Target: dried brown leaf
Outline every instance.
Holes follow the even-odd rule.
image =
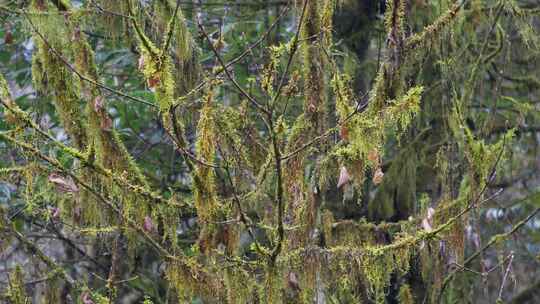
[[[71,177],[67,176],[68,177],[55,173],[51,173],[48,178],[49,182],[53,183],[56,186],[58,190],[62,192],[73,193],[79,192],[79,189]]]
[[[337,185],[338,190],[341,187],[346,184],[350,181],[350,176],[345,166],[342,166],[340,170],[340,173]]]

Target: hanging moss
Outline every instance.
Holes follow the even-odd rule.
[[[220,303],[225,297],[225,291],[219,278],[210,275],[200,268],[196,261],[192,260],[186,260],[185,262],[175,261],[171,261],[167,268],[166,276],[171,285],[174,287],[178,295],[179,302],[191,301],[192,300],[199,297],[204,301],[210,303]]]
[[[409,285],[408,284],[404,284],[401,287],[400,286],[398,298],[399,296],[399,303],[402,304],[414,304],[415,302]]]
[[[273,267],[266,269],[265,274],[264,283],[259,286],[259,297],[262,299],[266,299],[266,303],[273,304],[283,303],[282,295],[283,281],[283,273],[276,267]]]
[[[129,21],[122,17],[129,15],[129,11],[125,1],[92,0],[94,1],[87,3],[87,7],[94,9],[96,4],[105,12],[112,12],[117,14],[105,13],[101,13],[92,15],[93,21],[92,26],[104,31],[105,35],[110,38],[113,42],[117,43],[126,42],[130,43],[134,40],[131,36],[128,30],[129,25]]]
[[[12,99],[8,84],[6,80],[2,74],[0,74],[0,98],[4,107],[12,108],[16,107],[16,105]],[[5,115],[6,122],[7,122],[11,124],[16,124],[20,123],[15,115],[10,112],[12,111],[6,110]]]
[[[200,221],[206,225],[215,218],[217,211],[217,201],[215,185],[215,177],[213,169],[200,163],[197,168],[195,173],[197,176],[194,195]],[[210,163],[214,160],[216,151],[215,140],[215,133],[213,97],[213,93],[210,88],[205,98],[205,102],[203,106],[197,128],[197,132],[196,151],[199,158],[204,161]]]
[[[242,269],[234,269],[228,268],[224,270],[225,285],[227,292],[227,303],[251,303],[255,301],[254,297],[256,292],[257,282],[250,279],[250,274]]]
[[[451,22],[455,21],[458,12],[461,8],[462,4],[458,3],[452,5],[449,9],[436,20],[419,33],[409,37],[405,43],[406,50],[409,52],[414,49],[418,48],[424,45],[432,39],[436,37],[438,33],[451,24]]]
[[[9,225],[9,223],[6,219],[6,211],[4,206],[0,207],[0,237],[3,241],[0,244],[0,252],[4,252],[4,251],[8,246],[11,243],[12,237],[7,231],[7,225]]]
[[[58,112],[63,125],[78,149],[84,149],[86,144],[86,137],[84,121],[78,98],[78,83],[66,69],[63,62],[56,57],[49,51],[49,47],[43,41],[37,42],[38,50],[35,56],[40,56],[39,62],[43,62],[43,69],[47,76],[47,82],[52,88],[56,97],[54,100],[56,108]]]
[[[306,98],[304,102],[304,114],[311,127],[319,135],[326,125],[325,121],[326,117],[325,111],[326,95],[324,82],[325,78],[324,72],[325,61],[319,44],[315,43],[318,38],[318,34],[322,26],[322,15],[326,13],[321,10],[325,8],[329,11],[331,7],[328,1],[311,1],[306,5],[305,18],[305,22],[302,26],[300,38],[302,40],[303,62],[304,84],[304,94]]]
[[[33,56],[38,58],[33,59],[33,66],[32,71],[36,73],[33,77],[37,89],[44,88],[42,75],[46,75],[46,81],[48,86],[50,86],[50,92],[56,96],[54,100],[56,108],[58,112],[63,125],[69,135],[77,148],[82,149],[86,146],[85,121],[82,115],[78,97],[79,93],[79,84],[78,79],[73,76],[59,56],[64,56],[64,61],[71,53],[62,53],[70,48],[65,47],[67,44],[67,39],[70,35],[66,29],[64,17],[58,12],[39,1],[34,1],[31,7],[33,12],[42,13],[46,13],[53,12],[50,14],[32,14],[30,18],[31,25],[29,26],[32,32],[39,31],[39,33],[34,33],[34,40],[37,46],[37,49]]]
[[[444,233],[443,239],[447,240],[448,246],[447,250],[452,258],[459,264],[463,263],[465,252],[465,228],[468,218],[467,216],[463,216],[460,220],[456,222],[448,228],[448,232]],[[438,208],[440,211],[435,218],[435,225],[438,226],[443,224],[450,219],[458,214],[462,210],[467,207],[465,199],[453,204],[447,201],[443,201],[439,203]]]
[[[368,284],[368,293],[372,296],[376,303],[384,303],[385,293],[385,288],[389,285],[393,267],[394,269],[392,255],[384,254],[380,255],[375,252],[369,252],[358,259],[359,266]]]
[[[168,20],[168,24],[158,24],[158,28],[165,29],[167,33],[173,27],[171,34],[175,37],[174,49],[175,53],[182,62],[190,61],[193,55],[194,48],[192,35],[187,27],[185,18],[181,9],[176,12],[176,19],[173,19],[174,11],[177,4],[171,0],[161,0],[155,2],[156,10],[160,17],[156,18],[156,22],[160,22],[164,23],[164,21]]]
[[[46,289],[44,299],[44,304],[52,304],[61,302],[61,291],[62,283],[60,279],[56,278],[50,278],[46,283]]]
[[[32,83],[37,92],[41,94],[46,94],[48,90],[46,73],[43,69],[43,64],[40,60],[40,56],[34,55],[32,58],[31,72],[32,78]]]
[[[118,172],[125,172],[128,180],[147,188],[147,182],[137,166],[125,148],[118,134],[112,127],[112,122],[105,105],[105,101],[97,87],[87,82],[81,82],[82,96],[86,102],[86,111],[88,118],[88,138],[90,146],[89,153],[105,168]],[[90,46],[81,32],[79,14],[75,10],[71,19],[66,24],[67,31],[74,39],[73,47],[75,66],[79,73],[99,83],[96,65],[94,61],[94,54]],[[91,195],[85,194],[84,216],[88,222],[98,225],[107,222],[111,215],[103,213],[95,200],[91,199]],[[126,216],[135,216],[136,221],[142,223],[143,219],[149,212],[143,201],[129,195],[123,200]],[[90,173],[83,173],[85,180],[91,180],[97,187],[105,187],[106,182],[98,186],[98,179]],[[111,193],[118,193],[118,197],[122,198],[126,194],[107,186]],[[65,9],[71,9],[68,5]]]
[[[23,274],[21,266],[17,265],[14,269],[9,276],[9,284],[6,296],[10,303],[17,304],[30,304],[31,300],[26,294]]]

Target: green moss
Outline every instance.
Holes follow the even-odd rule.
[[[392,273],[395,268],[393,259],[391,254],[380,254],[375,247],[373,250],[369,250],[358,259],[359,266],[368,284],[368,292],[373,298],[376,303],[384,303],[385,295],[385,290],[389,284]]]
[[[316,1],[307,3],[305,14],[305,21],[301,29],[301,48],[303,55],[304,96],[305,94],[304,107],[304,114],[315,134],[321,134],[326,125],[326,108],[327,96],[325,81],[324,69],[326,62],[319,45],[314,42],[321,28],[322,24],[321,18],[324,13],[322,11],[327,1]]]
[[[404,284],[400,286],[398,298],[399,298],[399,303],[402,304],[414,304],[415,302],[409,285],[408,284]]]
[[[215,174],[213,168],[207,166],[203,164],[198,164],[195,173],[197,177],[194,181],[194,192],[195,204],[198,211],[199,219],[204,226],[215,218],[217,214],[217,197],[215,181]],[[197,128],[196,154],[202,160],[207,163],[212,163],[216,155],[216,136],[213,100],[213,94],[212,89],[209,89],[205,98],[205,102],[202,109]]]
[[[435,38],[442,30],[450,25],[456,18],[458,12],[461,7],[461,4],[456,3],[443,14],[436,20],[431,24],[425,28],[421,33],[415,34],[408,38],[405,44],[406,49],[410,52],[412,50],[420,47],[427,44],[430,40]]]
[[[64,127],[77,148],[83,150],[86,146],[86,133],[85,120],[82,114],[81,106],[79,102],[79,83],[65,67],[63,62],[57,56],[57,55],[49,50],[49,46],[41,40],[37,41],[38,51],[34,56],[39,56],[39,61],[35,59],[34,64],[42,63],[43,73],[47,74],[47,82],[55,96],[54,100],[55,106]],[[60,49],[59,46],[53,46]]]
[[[204,302],[215,303],[220,303],[225,300],[226,294],[221,278],[216,277],[207,273],[195,259],[188,258],[183,261],[173,260],[167,265],[166,276],[169,282],[175,289],[178,295],[178,299],[180,303],[198,298],[202,299]]]
[[[23,274],[21,266],[17,265],[11,273],[9,277],[9,284],[6,296],[10,303],[17,304],[30,304],[31,300],[26,294]]]

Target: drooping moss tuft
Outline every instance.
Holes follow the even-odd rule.
[[[399,293],[398,298],[399,296],[399,303],[402,304],[414,304],[415,302],[409,285],[407,284],[402,284],[404,285],[400,286]]]
[[[20,265],[17,265],[14,269],[9,276],[9,284],[6,296],[10,303],[17,304],[30,304],[30,298],[26,295],[24,279],[22,269]]]

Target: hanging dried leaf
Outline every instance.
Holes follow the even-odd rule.
[[[340,188],[344,185],[348,183],[350,180],[350,176],[345,166],[342,166],[340,172],[339,179],[337,185],[338,190]]]
[[[430,206],[427,210],[427,217],[430,221],[432,220],[435,213],[435,210],[431,207]]]
[[[431,232],[433,230],[430,222],[427,218],[424,218],[422,221],[422,228],[428,232]]]
[[[343,140],[347,141],[349,138],[349,133],[348,128],[344,125],[342,125],[340,129],[340,136]]]
[[[79,192],[79,189],[71,177],[66,177],[62,176],[59,174],[55,173],[51,173],[47,179],[57,187],[59,191],[69,193],[74,193]]]
[[[154,228],[153,222],[150,216],[145,216],[143,225],[143,229],[147,232],[151,232],[155,229]]]
[[[51,209],[51,215],[53,219],[58,219],[60,216],[60,208],[56,207],[55,207]]]
[[[379,164],[379,153],[375,148],[368,153],[368,160],[372,162],[374,164]]]
[[[149,88],[155,88],[160,82],[159,76],[155,75],[150,78],[148,78],[147,83]]]
[[[373,178],[373,183],[376,185],[380,184],[383,180],[384,174],[381,168],[379,166],[375,172]]]
[[[11,31],[7,31],[5,34],[4,39],[4,43],[7,44],[12,44],[13,42],[13,33],[12,35]]]
[[[88,292],[84,292],[81,296],[81,301],[82,299],[83,304],[95,304],[93,300],[90,298],[90,294]]]
[[[430,207],[427,209],[426,216],[422,221],[422,228],[428,232],[430,232],[433,230],[432,225],[433,221],[433,217],[435,213],[435,210],[431,207]]]
[[[317,106],[313,103],[309,103],[308,108],[308,112],[313,113],[317,112]]]
[[[112,127],[113,123],[111,118],[106,114],[104,114],[100,122],[100,126],[102,130],[109,131],[113,128]]]
[[[104,106],[104,100],[102,96],[99,95],[95,97],[93,102],[94,110],[97,112],[101,112],[103,110]]]
[[[297,276],[294,272],[290,272],[288,276],[288,283],[291,288],[297,290],[301,289],[300,288],[299,282]]]

